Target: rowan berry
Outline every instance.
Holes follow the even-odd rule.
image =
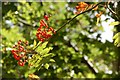
[[[48,15],[44,15],[44,18],[47,22],[49,19]]]
[[[47,24],[44,20],[40,20],[40,26],[37,30],[36,37],[37,37],[39,41],[44,42],[44,41],[49,39],[52,35],[53,33],[54,35],[55,31],[51,26],[49,29]]]
[[[19,62],[18,60],[18,65],[20,66],[24,66],[25,64],[25,62],[24,62],[20,60]]]
[[[12,50],[11,51],[12,54],[16,61],[17,59],[18,63],[20,66],[24,66],[24,65],[26,61],[25,62],[26,59],[27,49],[25,49],[26,47],[27,44],[28,46],[28,41],[25,42],[21,40],[20,40],[16,43],[18,44],[13,46],[14,49]],[[21,62],[21,60],[24,60],[24,62]]]
[[[19,56],[16,54],[14,54],[14,58],[17,60],[20,60],[21,59],[20,56]]]

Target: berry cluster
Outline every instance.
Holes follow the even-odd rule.
[[[27,44],[28,46],[28,41],[24,42],[20,40],[19,40],[16,46],[15,44],[13,47],[15,49],[11,50],[12,54],[17,61],[18,61],[18,65],[23,66],[25,65],[23,64],[25,64],[27,60],[27,55],[26,57],[27,50],[24,48]]]
[[[76,10],[77,10],[76,14],[80,14],[82,12],[91,8],[95,6],[95,4],[88,4],[84,2],[79,2],[77,6],[76,5]],[[104,13],[102,12],[99,13],[95,15],[97,16],[95,17],[100,18],[100,16]],[[91,10],[98,10],[98,6],[96,6],[96,7]],[[105,6],[104,5],[104,7],[105,7]]]
[[[78,14],[84,11],[85,11],[88,6],[88,4],[84,2],[79,2],[77,6],[76,5],[76,9]]]
[[[44,41],[49,39],[52,35],[54,33],[55,35],[55,30],[51,27],[49,28],[47,24],[44,20],[40,20],[40,25],[38,29],[37,28],[37,32],[36,35],[39,41],[44,42]]]

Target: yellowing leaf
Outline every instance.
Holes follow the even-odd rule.
[[[111,26],[119,25],[120,23],[119,21],[114,21],[116,22],[112,22],[108,25]]]

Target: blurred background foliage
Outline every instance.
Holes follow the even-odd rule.
[[[101,25],[102,21],[97,25],[96,24],[97,18],[96,20],[95,13],[99,13],[98,9],[97,11],[91,11],[86,13],[79,16],[70,23],[68,24],[61,30],[59,32],[51,41],[49,45],[53,47],[53,50],[49,51],[55,55],[51,58],[55,60],[55,62],[51,63],[49,63],[49,68],[47,69],[43,66],[38,72],[37,70],[34,74],[40,77],[41,78],[106,78],[119,77],[120,70],[118,69],[119,65],[118,64],[119,62],[117,58],[118,58],[118,49],[114,46],[113,42],[105,41],[106,42],[101,42],[101,33],[104,32],[103,26]],[[22,40],[28,40],[31,46],[32,44],[33,46],[33,41],[38,38],[36,38],[36,31],[39,26],[39,22],[42,18],[43,20],[44,13],[46,13],[50,15],[50,19],[48,22],[49,26],[51,26],[56,30],[62,26],[62,25],[75,16],[74,12],[76,4],[78,3],[66,2],[14,2],[2,2],[2,29],[1,36],[2,40],[1,44],[2,60],[1,59],[2,67],[2,77],[5,78],[25,78],[25,74],[26,75],[28,70],[32,72],[32,70],[29,70],[27,66],[21,67],[17,64],[16,60],[13,57],[10,51],[15,42],[16,42],[21,39]],[[102,15],[107,16],[114,18],[110,13],[110,12],[106,10],[106,12]],[[104,7],[99,7],[99,10],[102,11]],[[89,37],[94,35],[93,34],[97,35],[93,37]],[[109,4],[112,5],[114,4]],[[112,35],[107,35],[110,36]]]

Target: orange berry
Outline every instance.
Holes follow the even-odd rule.
[[[77,6],[76,5],[76,9],[79,9],[81,7]]]
[[[97,19],[99,16],[100,18],[100,14],[96,14]]]

